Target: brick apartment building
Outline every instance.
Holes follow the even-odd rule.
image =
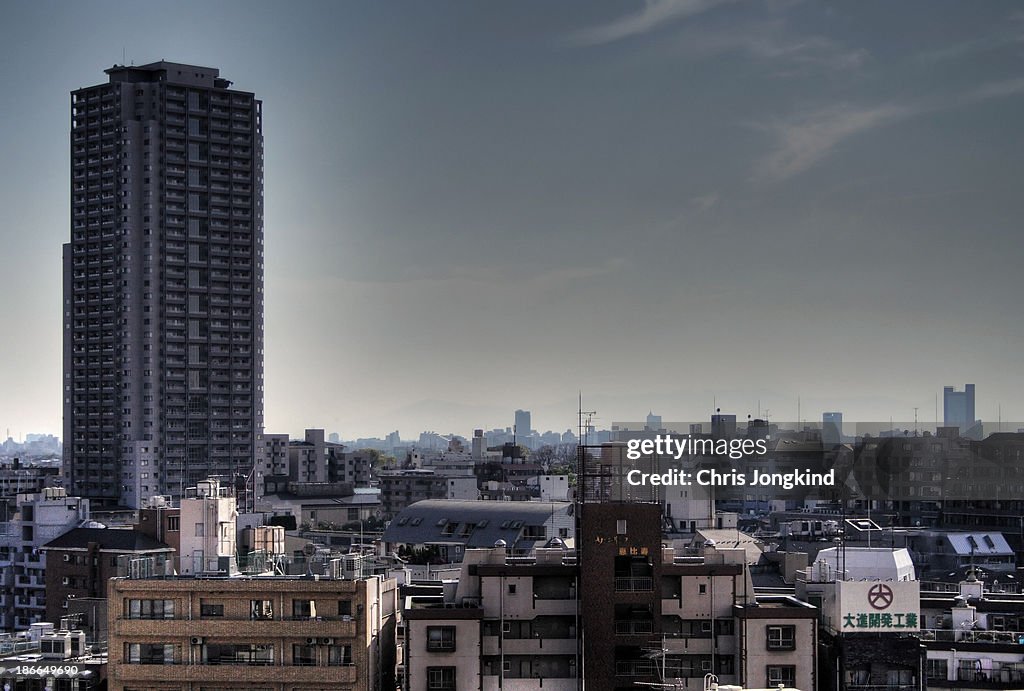
[[[353,581],[326,577],[239,577],[211,578],[115,578],[109,584],[109,690],[157,689],[163,691],[197,691],[208,688],[285,690],[335,688],[365,691],[394,688],[394,636],[398,617],[396,580],[376,576]]]

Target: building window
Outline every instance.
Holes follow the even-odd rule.
[[[767,679],[767,687],[776,687],[780,685],[786,687],[794,687],[796,682],[795,678],[796,674],[796,668],[792,665],[775,665],[766,667]]]
[[[618,519],[616,522],[616,535],[625,535],[627,532],[627,521],[624,519]]]
[[[909,686],[914,683],[914,671],[908,668],[901,669],[889,669],[886,673],[886,680],[889,687],[894,688]]]
[[[227,665],[246,665],[261,666],[274,665],[274,646],[270,644],[205,644],[202,651],[202,660],[204,664]]]
[[[171,644],[147,644],[129,643],[125,645],[125,659],[130,664],[154,664],[161,665],[174,663],[174,646]]]
[[[442,627],[427,627],[427,651],[441,651],[446,652],[455,650],[455,627],[451,626],[446,626]]]
[[[926,659],[926,675],[929,680],[948,680],[948,663],[946,659]]]
[[[176,532],[180,531],[180,516],[171,516],[167,518],[167,532]]]
[[[315,601],[308,599],[297,599],[293,601],[293,610],[292,617],[295,619],[310,619],[316,617],[316,612]]]
[[[250,618],[258,620],[273,620],[273,605],[271,600],[250,600]]]
[[[338,616],[352,616],[352,604],[350,600],[338,600]]]
[[[871,672],[870,668],[865,666],[866,667],[858,667],[847,670],[847,684],[850,686],[865,686],[869,685],[871,677]]]
[[[330,645],[328,648],[328,664],[332,666],[349,666],[353,664],[352,659],[352,649],[351,645]]]
[[[125,608],[129,619],[174,619],[174,600],[153,600],[129,599]]]
[[[516,584],[508,584],[508,594],[511,595],[515,595],[517,587]]]
[[[767,650],[795,650],[795,626],[791,625],[775,625],[766,627]]]
[[[313,645],[305,645],[293,644],[292,664],[296,666],[311,666],[316,664],[315,649]]]
[[[456,687],[455,678],[455,667],[427,667],[427,687],[429,691],[455,691]]]
[[[224,617],[224,605],[221,603],[217,603],[201,602],[200,607],[200,617]]]

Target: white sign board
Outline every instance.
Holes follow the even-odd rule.
[[[841,581],[836,584],[838,589],[837,615],[832,624],[842,633],[881,632],[916,632],[920,630],[920,585],[918,581]]]

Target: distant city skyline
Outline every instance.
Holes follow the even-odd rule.
[[[1024,419],[1018,296],[1022,293],[1019,174],[1024,158],[1023,12],[1017,3],[858,3],[598,2],[575,0],[562,3],[180,3],[175,9],[115,2],[4,5],[0,139],[9,165],[0,177],[5,269],[1,271],[0,430],[61,435],[61,250],[69,223],[69,95],[115,63],[179,62],[217,67],[241,89],[258,93],[266,104],[266,431],[297,435],[314,426],[351,438],[512,426],[516,407],[531,411],[534,430],[575,430],[579,391],[600,426],[657,413],[665,420],[705,420],[715,406],[743,418],[761,407],[777,419],[798,419],[817,420],[832,410],[851,420],[932,419],[944,386],[977,385],[976,416],[986,421]]]

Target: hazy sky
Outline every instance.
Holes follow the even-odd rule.
[[[121,61],[171,60],[210,66],[263,100],[266,147],[266,428],[296,434],[313,425],[350,437],[512,425],[514,408],[531,408],[535,428],[561,431],[575,425],[578,390],[601,424],[643,417],[652,408],[666,419],[705,419],[716,403],[743,418],[760,404],[778,418],[816,417],[824,410],[844,410],[847,419],[933,418],[935,396],[944,384],[977,383],[980,418],[1024,419],[1023,319],[1024,7],[998,2],[594,2],[417,2],[1,3],[0,28],[0,233],[0,387],[0,433],[61,432],[61,245],[69,239],[69,90],[107,80],[102,70]]]

